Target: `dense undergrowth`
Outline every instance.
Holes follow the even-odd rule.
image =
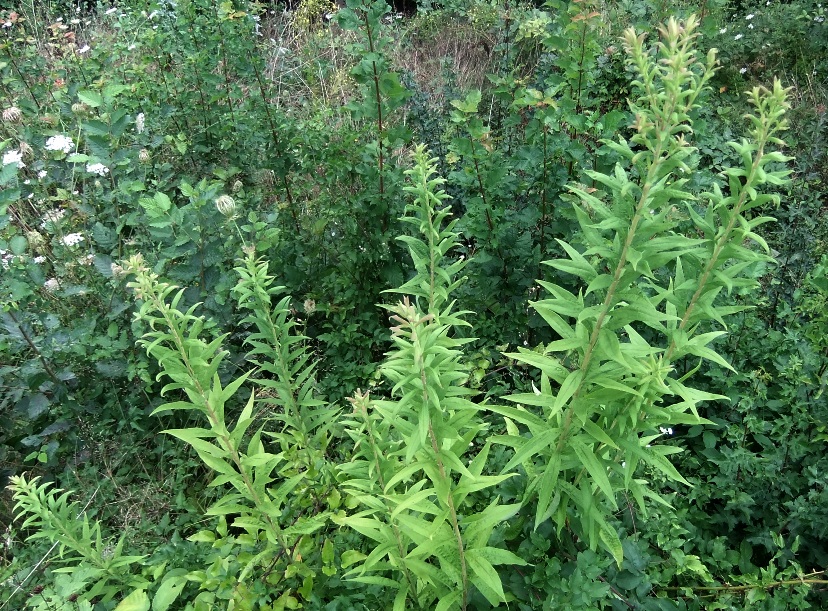
[[[0,258],[0,609],[76,610],[269,609],[804,609],[825,607],[828,408],[828,258],[825,211],[828,188],[828,9],[816,2],[549,1],[537,6],[500,2],[421,2],[416,15],[394,15],[383,0],[303,1],[291,13],[253,2],[186,0],[99,5],[24,1],[0,5]]]

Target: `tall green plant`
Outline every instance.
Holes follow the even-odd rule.
[[[412,184],[405,189],[415,196],[403,220],[417,227],[421,236],[403,236],[416,270],[414,277],[394,292],[406,295],[396,306],[385,306],[391,313],[393,346],[380,370],[393,385],[392,399],[374,400],[359,392],[352,400],[354,412],[346,424],[355,444],[353,460],[340,466],[348,492],[363,509],[352,515],[338,518],[337,522],[352,528],[374,543],[367,557],[357,550],[343,553],[343,565],[358,563],[347,575],[357,581],[382,585],[397,591],[393,607],[396,611],[411,608],[444,610],[470,607],[475,588],[493,605],[506,599],[495,564],[525,564],[521,559],[509,551],[489,545],[495,527],[515,514],[519,505],[500,505],[496,497],[483,507],[475,493],[494,487],[511,475],[485,475],[491,445],[487,441],[480,452],[473,453],[472,444],[486,428],[480,414],[482,408],[469,400],[470,391],[464,386],[467,375],[460,348],[469,341],[452,337],[453,328],[466,325],[463,312],[455,312],[451,293],[461,281],[456,278],[466,261],[451,261],[447,256],[459,239],[441,203],[448,197],[439,187],[445,180],[434,176],[436,160],[430,159],[423,145],[414,152],[415,167],[408,171]]]
[[[560,272],[576,276],[582,283],[577,294],[554,282],[540,282],[551,296],[531,304],[559,336],[542,354],[523,349],[509,356],[540,370],[540,390],[507,397],[517,406],[491,408],[506,417],[510,432],[496,440],[516,450],[503,472],[522,465],[527,475],[524,502],[534,505],[536,527],[551,517],[559,533],[569,524],[592,548],[601,543],[621,564],[622,546],[609,518],[619,494],[629,492],[646,515],[647,499],[667,503],[637,471],[641,464],[661,472],[670,480],[686,483],[667,457],[681,449],[657,443],[660,426],[710,423],[696,413],[699,402],[724,398],[685,384],[704,359],[728,366],[710,345],[724,331],[710,329],[741,308],[723,304],[719,297],[735,288],[756,285],[746,274],[753,264],[769,258],[744,243],[765,244],[753,230],[769,218],[752,216],[751,210],[776,198],[756,192],[763,183],[781,184],[788,172],[772,166],[789,158],[765,149],[781,142],[775,134],[784,128],[785,92],[777,81],[772,91],[754,89],[749,95],[757,113],[749,116],[750,138],[731,145],[743,158],[743,166],[725,170],[725,188],[716,183],[699,200],[686,189],[693,167],[691,114],[715,67],[715,50],[701,63],[693,47],[698,20],[692,16],[684,23],[671,19],[660,31],[662,39],[652,48],[645,48],[645,35],[628,30],[623,38],[631,65],[637,72],[638,99],[630,104],[635,117],[632,139],[605,143],[627,161],[616,165],[613,175],[590,170],[587,175],[606,190],[604,194],[576,184],[569,189],[580,199],[575,208],[581,228],[578,245],[558,240],[569,257],[546,262]],[[691,372],[680,375],[675,365],[683,359],[700,361]],[[682,224],[682,208],[691,221],[689,229]]]
[[[255,372],[251,369],[224,386],[218,372],[227,353],[221,349],[223,336],[209,341],[201,338],[206,321],[195,314],[196,305],[185,311],[177,309],[184,291],[163,282],[148,269],[139,255],[131,258],[127,269],[137,277],[129,285],[142,302],[137,317],[151,327],[140,342],[162,367],[160,376],[169,379],[161,393],[176,392],[180,399],[159,406],[154,413],[185,409],[201,416],[207,426],[165,430],[193,447],[205,465],[217,473],[210,486],[223,488],[223,494],[205,513],[219,517],[217,529],[200,531],[190,539],[209,543],[222,550],[208,569],[177,578],[197,581],[203,590],[194,602],[210,606],[227,599],[228,609],[238,604],[265,604],[273,601],[277,593],[251,577],[275,575],[274,586],[287,574],[294,578],[279,589],[281,603],[299,604],[293,594],[309,595],[314,575],[304,567],[302,557],[318,555],[321,545],[311,539],[329,520],[324,494],[326,484],[324,450],[328,429],[323,420],[332,412],[319,413],[321,402],[313,398],[313,367],[299,342],[304,339],[293,334],[284,299],[274,307],[270,297],[281,290],[267,274],[267,264],[257,260],[254,248],[248,248],[236,290],[240,305],[252,313],[244,320],[255,328],[248,340],[252,347],[251,362],[258,367],[257,382],[268,401],[283,411],[272,416],[283,424],[279,431],[270,431],[252,392],[234,423],[229,423],[226,411],[244,382]],[[266,440],[274,437],[278,448]],[[301,584],[294,583],[297,577],[305,581]]]

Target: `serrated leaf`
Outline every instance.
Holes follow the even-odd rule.
[[[100,93],[88,90],[78,91],[78,97],[80,101],[89,106],[93,108],[97,108],[103,104],[103,98]]]
[[[143,589],[139,589],[132,592],[118,604],[114,611],[148,611],[150,608],[150,601],[146,593]]]

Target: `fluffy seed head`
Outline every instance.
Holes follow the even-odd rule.
[[[10,123],[18,123],[22,118],[22,112],[19,108],[15,106],[11,106],[3,110],[2,114],[2,118],[3,122]]]

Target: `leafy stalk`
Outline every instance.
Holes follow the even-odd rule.
[[[402,220],[417,227],[420,237],[406,236],[399,238],[408,246],[417,274],[400,288],[389,291],[406,295],[396,306],[384,306],[391,312],[393,348],[380,370],[392,384],[392,399],[374,400],[362,393],[352,399],[356,417],[344,423],[355,444],[353,460],[341,466],[347,491],[363,509],[353,515],[337,518],[337,522],[355,529],[375,544],[368,557],[358,550],[346,552],[349,562],[358,565],[346,575],[357,581],[380,584],[397,590],[393,609],[406,609],[408,600],[419,608],[468,609],[473,587],[494,604],[506,599],[495,564],[525,564],[510,551],[488,546],[494,528],[515,514],[518,505],[499,505],[497,498],[481,511],[475,512],[475,492],[493,487],[511,475],[483,475],[491,444],[472,457],[467,457],[472,442],[486,427],[480,416],[480,407],[468,400],[470,391],[464,387],[467,376],[460,348],[469,341],[450,337],[453,328],[467,323],[462,312],[454,312],[450,294],[460,282],[456,278],[466,261],[450,261],[446,255],[459,243],[451,221],[446,224],[448,209],[440,206],[447,196],[439,187],[444,180],[434,177],[435,162],[420,145],[414,155],[415,167],[407,172],[412,184],[405,189],[415,196]],[[403,580],[388,579],[384,574],[401,571]]]
[[[732,144],[742,156],[745,167],[726,170],[731,195],[723,196],[718,185],[702,196],[710,201],[703,218],[697,211],[696,197],[687,190],[694,150],[687,138],[693,133],[690,115],[714,71],[715,51],[711,51],[703,64],[698,60],[693,43],[698,20],[691,16],[684,24],[671,19],[660,31],[662,39],[653,49],[645,49],[644,38],[630,29],[623,36],[630,63],[638,72],[639,100],[630,103],[635,119],[631,141],[606,142],[628,165],[617,164],[612,175],[590,170],[586,175],[609,192],[612,201],[606,204],[595,190],[573,184],[570,189],[581,201],[575,206],[585,250],[559,240],[568,258],[546,262],[550,267],[581,279],[577,295],[560,284],[540,281],[552,297],[530,304],[561,337],[540,354],[526,349],[508,356],[541,369],[541,390],[508,397],[518,406],[491,408],[506,417],[511,431],[497,440],[516,450],[503,471],[522,465],[528,477],[525,502],[535,502],[535,526],[552,517],[559,531],[577,514],[580,534],[594,548],[600,541],[620,565],[623,551],[616,532],[607,519],[619,493],[628,490],[646,515],[645,497],[666,504],[643,479],[633,477],[642,462],[672,480],[687,483],[665,456],[680,450],[672,446],[653,444],[660,426],[708,423],[697,414],[697,403],[722,397],[685,386],[686,377],[673,377],[673,362],[687,355],[728,365],[709,345],[724,331],[696,333],[712,322],[724,323],[724,317],[740,309],[715,302],[722,289],[749,285],[754,281],[742,277],[747,268],[766,257],[741,245],[746,238],[765,244],[752,230],[768,218],[747,219],[742,212],[774,198],[755,192],[762,183],[781,184],[787,172],[763,170],[766,163],[786,161],[784,154],[763,152],[768,142],[781,143],[772,134],[783,128],[784,92],[777,83],[772,94],[751,93],[757,111],[750,140]],[[683,206],[704,238],[687,237],[678,230]],[[521,432],[515,423],[527,428],[530,435]]]

